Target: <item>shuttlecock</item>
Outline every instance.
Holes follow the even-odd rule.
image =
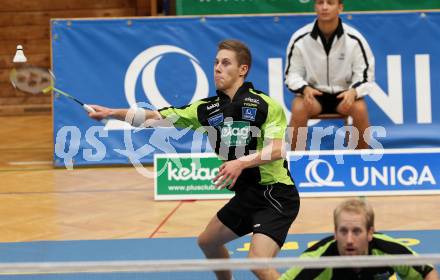
[[[13,63],[26,63],[27,61],[27,59],[25,55],[24,54],[22,45],[17,45],[16,52],[16,53],[13,59]]]

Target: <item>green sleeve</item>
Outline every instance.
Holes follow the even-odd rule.
[[[326,238],[317,243],[313,246],[300,255],[300,258],[318,258],[325,254],[329,248],[335,241],[330,238]],[[306,273],[307,269],[305,269],[298,267],[292,267],[283,274],[280,279],[282,280],[305,279],[310,279],[310,273]],[[326,269],[320,269],[314,270],[314,276],[315,274],[314,280],[327,280],[332,279],[333,271],[330,267]],[[307,274],[309,276],[304,276]]]
[[[291,280],[295,279],[296,276],[300,273],[302,269],[299,267],[292,267],[283,274],[282,275],[279,279],[280,280]]]
[[[309,277],[305,276],[300,276],[300,273],[305,271],[305,270],[299,267],[292,267],[283,274],[282,274],[281,278],[278,279],[282,280],[286,280],[305,279]],[[332,279],[333,274],[333,270],[331,268],[327,268],[321,270],[315,278],[314,276],[313,280],[329,280]],[[303,258],[303,255],[301,255],[300,258]],[[312,279],[306,279],[308,280],[312,280]]]
[[[429,265],[414,266],[403,265],[399,266],[393,266],[394,270],[402,280],[423,280],[428,273],[433,270],[433,266]],[[393,252],[385,252],[378,250],[373,249],[373,255],[398,254],[411,254],[416,255],[418,254],[409,247],[395,239],[385,234],[375,233],[374,237],[389,243],[389,244],[393,244]]]
[[[271,98],[267,96],[262,94],[261,97],[267,102],[268,106],[268,114],[266,120],[263,124],[261,128],[263,138],[268,139],[284,139],[285,134],[287,126],[286,116],[283,109],[280,104],[275,101]]]
[[[190,128],[195,130],[202,126],[198,118],[197,110],[200,105],[205,102],[201,100],[191,104],[179,108],[173,107],[168,107],[158,110],[161,116],[172,122],[175,127],[182,128]]]

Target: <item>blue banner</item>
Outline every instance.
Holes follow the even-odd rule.
[[[291,152],[288,158],[290,171],[301,195],[304,196],[379,195],[424,194],[440,193],[440,187],[438,183],[440,179],[440,149],[425,148],[427,149],[397,149],[366,151],[353,150],[349,151],[323,151]]]
[[[261,16],[166,18],[149,18],[86,20],[52,20],[52,48],[53,68],[56,78],[56,87],[73,95],[87,104],[98,104],[110,107],[129,107],[141,102],[144,107],[155,109],[170,105],[179,106],[214,94],[213,67],[217,43],[225,38],[235,38],[243,41],[251,48],[253,55],[253,64],[248,80],[253,82],[256,88],[264,91],[283,104],[289,118],[292,96],[283,83],[286,48],[292,33],[305,24],[314,20],[312,15],[291,16]],[[373,136],[382,147],[389,148],[440,146],[440,112],[433,110],[433,106],[440,103],[440,79],[440,41],[440,12],[424,13],[356,14],[342,16],[345,22],[356,27],[367,38],[376,57],[376,71],[377,89],[367,98],[372,126],[384,126],[386,134],[381,130],[374,131]],[[65,166],[104,164],[124,164],[136,162],[152,162],[154,153],[183,153],[212,151],[203,136],[171,128],[134,130],[126,124],[112,120],[105,125],[89,119],[81,107],[66,98],[54,98],[54,165]],[[310,130],[323,126],[328,134],[316,149],[334,149],[336,131],[343,123],[322,121],[311,126]]]

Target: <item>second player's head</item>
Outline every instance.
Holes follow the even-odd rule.
[[[358,199],[351,199],[343,202],[334,210],[334,215],[335,237],[340,255],[364,255],[368,254],[368,247],[369,243],[372,239],[374,230],[374,212],[371,206],[365,201]]]

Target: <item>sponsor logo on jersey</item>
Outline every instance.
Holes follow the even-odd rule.
[[[208,113],[208,116],[211,116],[219,112],[220,110],[221,109],[217,109]]]
[[[258,105],[257,104],[244,102],[243,105],[249,107],[257,107]]]
[[[222,143],[228,146],[244,146],[250,143],[250,129],[251,131],[250,123],[246,121],[228,121],[230,122],[225,122],[221,128],[221,139]]]
[[[244,100],[244,101],[256,104],[260,104],[260,101],[258,99],[249,97],[246,97]]]
[[[255,121],[257,109],[256,108],[242,107],[242,119],[243,119],[251,121]]]
[[[208,117],[208,121],[209,125],[214,127],[218,126],[223,123],[224,118],[223,113],[219,113],[221,114],[218,114],[209,118]]]
[[[215,108],[219,108],[219,103],[217,102],[218,103],[214,103],[212,104],[207,106],[207,110],[211,110]]]

